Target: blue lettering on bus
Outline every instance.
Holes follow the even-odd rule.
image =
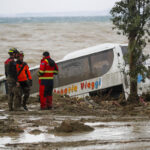
[[[143,78],[142,75],[138,74],[137,81],[139,84],[141,82]]]
[[[98,81],[96,81],[95,83],[95,87],[97,90],[98,86]]]

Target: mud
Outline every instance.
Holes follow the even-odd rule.
[[[119,100],[111,98],[105,98],[105,100],[99,97],[87,97],[83,99],[81,98],[72,98],[65,96],[54,95],[53,100],[53,110],[40,110],[40,105],[38,96],[30,97],[28,104],[29,111],[15,111],[9,112],[7,104],[7,96],[0,96],[0,103],[1,101],[0,110],[0,149],[30,149],[28,150],[37,149],[37,150],[44,149],[81,149],[85,150],[90,149],[121,149],[123,145],[125,149],[134,149],[141,150],[141,144],[145,150],[146,149],[150,148],[150,133],[149,135],[150,127],[150,103],[148,98],[145,102],[139,101],[135,103],[127,103],[122,97]]]
[[[54,132],[63,132],[67,133],[74,132],[85,132],[94,130],[95,129],[87,125],[85,125],[82,123],[78,121],[66,120],[64,121],[63,121],[59,127],[55,127],[54,130]]]
[[[28,133],[33,134],[37,135],[42,133],[42,131],[37,129],[34,130],[32,130],[32,131]]]
[[[16,120],[9,118],[5,119],[1,119],[0,122],[0,136],[9,135],[9,134],[14,135],[24,132],[23,129],[18,126],[17,122],[14,121]]]

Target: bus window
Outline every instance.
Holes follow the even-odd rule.
[[[101,76],[108,72],[111,67],[113,62],[114,56],[113,50],[111,50],[113,49],[109,50],[95,54],[94,54],[90,57],[91,59],[92,77],[92,78],[96,77]]]
[[[61,86],[73,83],[78,82],[89,79],[90,75],[90,69],[89,65],[88,56],[80,58],[79,58],[63,62],[59,64],[58,63],[59,71],[58,79],[59,81],[59,86]]]

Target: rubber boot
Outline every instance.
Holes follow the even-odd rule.
[[[8,103],[9,111],[13,111],[13,95],[11,93],[8,97]]]
[[[27,100],[24,96],[22,107],[23,105],[24,110],[28,111],[28,109],[26,105]]]
[[[51,110],[52,108],[52,96],[47,96],[47,106],[48,110]]]

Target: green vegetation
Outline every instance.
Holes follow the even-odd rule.
[[[137,77],[140,73],[143,77],[143,82],[146,77],[150,75],[150,73],[148,69],[143,65],[143,62],[149,57],[145,55],[143,55],[143,50],[148,42],[150,42],[150,0],[122,0],[118,2],[117,2],[110,12],[112,16],[112,21],[114,25],[114,29],[118,29],[118,34],[122,34],[128,37],[128,52],[127,57],[126,57],[129,64],[129,73],[128,73],[130,77],[130,91],[129,100],[133,100],[134,101],[138,100],[137,89]]]

